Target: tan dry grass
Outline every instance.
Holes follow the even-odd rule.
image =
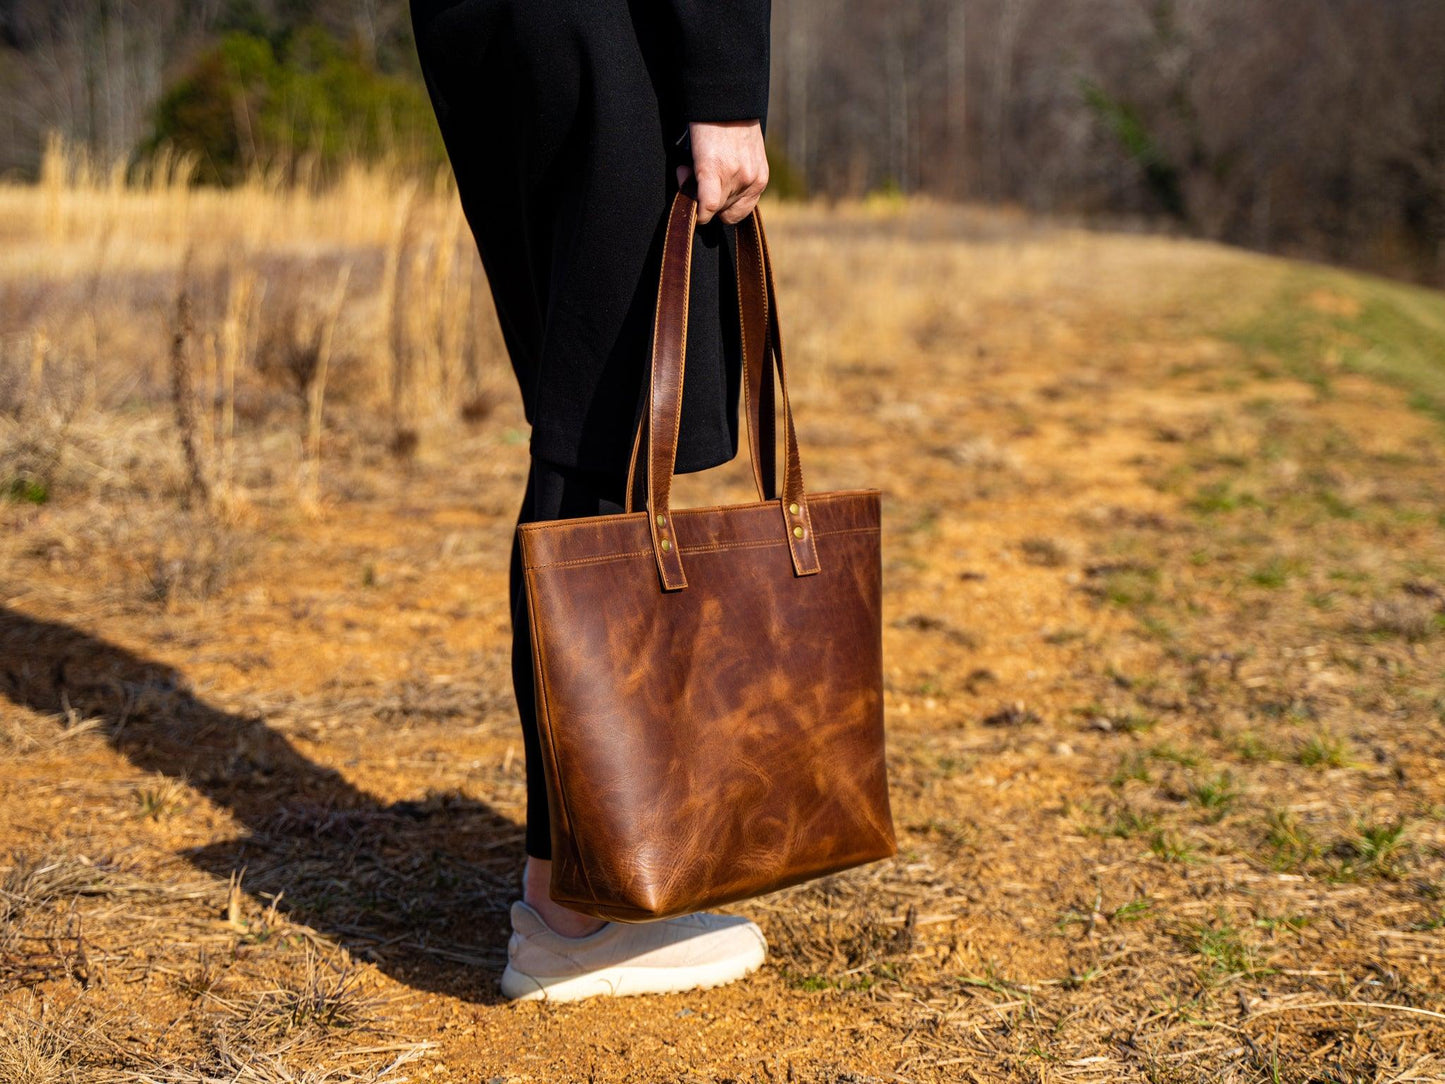
[[[385,1070],[388,1044],[429,1041],[427,1075],[462,1080],[1118,1081],[1427,1080],[1445,1078],[1445,794],[1436,768],[1445,722],[1445,567],[1440,429],[1399,391],[1357,376],[1325,346],[1282,352],[1273,320],[1321,315],[1311,271],[1202,244],[1071,231],[973,210],[889,204],[769,208],[809,485],[884,487],[886,705],[900,857],[748,905],[772,939],[772,962],[757,981],[704,994],[557,1008],[500,1005],[494,988],[520,851],[523,770],[507,675],[506,548],[525,469],[525,427],[496,341],[447,321],[482,293],[453,205],[431,190],[381,181],[326,193],[188,192],[160,212],[153,192],[61,194],[60,249],[72,262],[36,287],[45,192],[0,194],[0,229],[23,250],[3,273],[0,458],[39,440],[48,500],[0,503],[0,743],[12,769],[0,782],[0,829],[10,882],[103,860],[150,888],[124,893],[67,882],[14,913],[6,1006],[28,998],[126,1016],[125,1037],[71,1062],[148,1080],[299,1079]],[[185,475],[164,379],[164,322],[187,246],[194,247],[201,447],[210,480],[232,478],[232,499],[182,514]],[[297,501],[315,398],[268,375],[262,343],[292,329],[277,297],[302,298],[323,314],[346,262],[354,269],[335,332],[314,507]],[[682,504],[749,499],[745,463],[678,480]],[[1368,282],[1323,316],[1364,321],[1385,287]],[[343,987],[364,1012],[277,1014],[264,1007],[333,1003]]]

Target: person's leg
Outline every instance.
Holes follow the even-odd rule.
[[[513,685],[523,732],[527,785],[526,864],[523,876],[523,898],[556,933],[571,937],[582,936],[601,928],[603,921],[570,910],[552,901],[548,893],[551,872],[550,827],[536,711],[533,663],[519,545],[513,537],[510,574]],[[623,512],[625,477],[561,466],[533,455],[518,523]]]

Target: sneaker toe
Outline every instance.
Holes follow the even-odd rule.
[[[766,954],[767,942],[759,927],[751,921],[741,916],[721,915],[707,915],[707,932],[697,939],[696,951],[699,958],[707,961],[738,958],[750,961],[750,966],[760,965]]]

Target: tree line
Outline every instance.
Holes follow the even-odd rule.
[[[795,0],[774,0],[773,88],[768,130],[781,189],[823,196],[851,196],[880,190],[1019,205],[1054,213],[1154,217],[1204,237],[1371,267],[1445,285],[1445,4],[1437,0]],[[418,78],[405,0],[11,0],[0,4],[0,171],[33,172],[47,129],[82,140],[104,159],[140,153],[164,140],[204,149],[211,179],[224,180],[250,156],[302,149],[327,155],[380,153],[402,145],[418,162],[435,163],[441,154]]]

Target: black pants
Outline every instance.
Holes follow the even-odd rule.
[[[531,450],[557,463],[625,472],[634,424],[640,418],[666,216],[679,166],[691,158],[679,141],[690,121],[761,115],[767,100],[767,3],[763,0],[411,0],[418,54],[469,225],[476,239],[531,432]],[[739,360],[733,230],[718,219],[699,230],[694,250],[678,462],[683,471],[721,464],[736,455]],[[698,50],[680,47],[677,23],[697,27]],[[684,92],[691,85],[734,100],[694,101]]]
[[[551,856],[549,815],[536,714],[533,662],[519,544],[513,536],[510,571],[513,685],[523,733],[527,792],[526,854],[546,860]],[[626,483],[625,464],[620,475],[557,464],[533,454],[518,523],[623,512]]]

